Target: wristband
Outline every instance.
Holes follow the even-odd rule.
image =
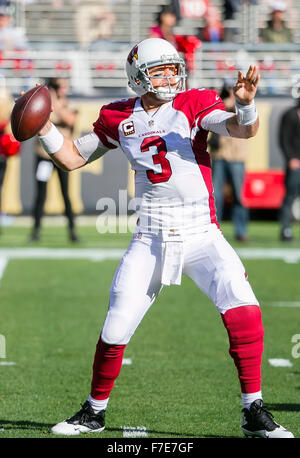
[[[38,137],[42,146],[49,155],[51,155],[57,152],[62,146],[64,141],[64,137],[63,136],[58,130],[55,126],[56,125],[52,124],[51,128],[47,134],[43,136]]]
[[[236,112],[237,120],[238,124],[247,126],[252,124],[257,120],[258,116],[258,114],[254,101],[252,101],[250,105],[241,105],[236,102],[235,101],[236,108]]]

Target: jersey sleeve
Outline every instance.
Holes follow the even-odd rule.
[[[227,120],[233,116],[234,116],[234,113],[216,109],[209,113],[203,117],[201,123],[201,127],[205,130],[213,132],[219,135],[226,136],[230,136],[229,132],[227,130],[226,124]]]
[[[114,125],[112,121],[113,121],[108,115],[109,111],[107,106],[103,106],[100,111],[97,121],[93,123],[94,132],[98,137],[102,144],[109,149],[114,149],[118,148],[119,144],[119,140],[117,130],[117,126]]]
[[[177,96],[174,101],[174,108],[182,111],[185,115],[189,123],[191,130],[195,125],[200,126],[203,118],[209,114],[216,110],[222,110],[227,111],[222,100],[217,92],[213,90],[203,89],[192,89]]]
[[[120,147],[119,127],[122,122],[130,117],[133,111],[137,97],[136,98],[124,99],[105,105],[101,108],[98,120],[93,124],[95,133],[101,141],[103,145],[110,149],[114,149]]]
[[[88,162],[92,162],[97,159],[103,156],[110,148],[106,147],[100,140],[98,136],[94,132],[90,132],[90,133],[86,135],[75,140],[74,143],[80,155]]]
[[[197,113],[195,117],[197,118],[200,123],[204,117],[211,113],[215,110],[222,110],[226,111],[225,105],[217,92],[213,90],[198,90],[198,94],[196,108]]]

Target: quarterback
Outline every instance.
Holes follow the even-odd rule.
[[[87,432],[99,432],[105,429],[105,413],[114,383],[120,372],[124,350],[147,311],[154,302],[163,287],[172,284],[180,285],[183,274],[189,276],[201,290],[211,299],[221,316],[229,337],[229,350],[236,367],[241,389],[242,417],[241,428],[244,435],[271,438],[293,438],[292,433],[274,421],[273,417],[264,404],[261,389],[261,360],[263,349],[263,329],[260,306],[247,279],[244,267],[236,253],[224,238],[216,220],[210,164],[206,141],[209,131],[226,136],[249,138],[257,134],[259,121],[254,99],[259,81],[258,67],[251,65],[245,75],[239,70],[234,90],[236,102],[236,113],[227,113],[217,92],[205,89],[186,90],[185,63],[171,43],[158,38],[149,38],[138,43],[129,53],[126,64],[128,83],[137,96],[108,104],[102,107],[90,133],[74,141],[63,137],[49,121],[39,133],[39,139],[45,150],[59,167],[68,171],[76,169],[119,147],[127,157],[135,174],[135,192],[139,203],[137,227],[129,246],[117,269],[111,285],[109,307],[96,348],[90,393],[82,407],[76,414],[50,429],[54,434],[75,435]]]

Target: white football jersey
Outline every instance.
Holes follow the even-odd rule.
[[[225,106],[216,91],[203,89],[192,89],[176,96],[173,100],[162,105],[156,111],[148,113],[144,110],[139,97],[111,103],[102,107],[98,119],[94,124],[94,131],[103,145],[110,149],[120,146],[130,162],[132,168],[135,172],[135,194],[139,219],[138,228],[141,232],[180,231],[184,233],[194,233],[205,229],[208,224],[216,223],[216,217],[212,186],[210,157],[207,151],[207,139],[208,131],[201,127],[202,119],[215,110],[225,110]]]

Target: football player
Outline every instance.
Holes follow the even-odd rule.
[[[110,290],[109,308],[96,348],[90,394],[80,410],[73,416],[55,425],[51,431],[56,434],[69,435],[102,431],[105,427],[105,413],[114,383],[120,372],[124,350],[142,319],[164,286],[172,284],[180,285],[182,274],[189,276],[201,290],[212,300],[220,314],[229,337],[229,350],[236,366],[241,388],[242,414],[242,430],[245,435],[272,438],[292,438],[293,434],[275,422],[264,404],[261,389],[261,360],[263,349],[263,328],[260,306],[247,279],[244,267],[236,253],[224,238],[216,220],[211,173],[211,166],[206,143],[209,130],[221,135],[242,138],[252,138],[258,131],[259,122],[254,100],[260,78],[256,66],[250,65],[245,75],[239,70],[235,87],[236,113],[228,113],[216,91],[204,89],[193,89],[186,91],[185,63],[171,43],[156,37],[140,41],[129,53],[126,64],[129,87],[136,93],[137,97],[111,103],[102,107],[90,133],[74,141],[64,138],[50,122],[38,133],[41,143],[54,162],[65,170],[74,170],[100,157],[109,150],[121,147],[135,173],[135,190],[139,205],[139,217],[135,234],[115,273]]]

